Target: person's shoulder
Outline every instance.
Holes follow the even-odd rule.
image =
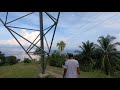
[[[78,60],[74,59],[75,62],[78,62]]]
[[[65,63],[69,63],[73,61],[74,60],[68,59],[69,60],[65,61]]]
[[[69,60],[66,60],[65,63],[69,62]]]

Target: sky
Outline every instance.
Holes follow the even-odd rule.
[[[109,35],[114,36],[117,38],[116,41],[120,41],[120,24],[119,26],[120,20],[120,12],[61,12],[55,36],[55,40],[54,38],[52,49],[57,49],[56,45],[57,45],[58,42],[63,41],[67,44],[66,45],[65,49],[75,49],[73,50],[79,49],[79,46],[82,45],[82,42],[86,42],[88,40],[92,42],[97,43],[97,41],[98,37],[103,36]],[[7,25],[11,26],[27,28],[35,29],[39,30],[39,14],[40,13],[36,12],[35,13],[23,18],[9,24]],[[6,47],[4,48],[11,47],[7,49],[13,50],[14,47],[20,47],[19,45],[7,30],[0,21],[0,47],[2,48]],[[38,31],[30,31],[23,29],[18,29],[12,28],[12,29],[31,41],[33,41],[35,38],[39,33]],[[7,22],[11,21],[22,16],[32,12],[9,12]],[[49,26],[53,24],[53,22],[44,12],[43,15],[43,19],[44,29]],[[46,36],[46,37],[47,38],[49,45],[52,37],[53,30],[51,30]],[[29,43],[17,36],[17,37],[23,45],[27,46],[30,45]],[[0,18],[5,22],[6,12],[0,12]],[[58,13],[56,12],[47,12],[49,13],[55,17],[56,17]],[[46,47],[46,42],[45,44],[45,49]],[[6,49],[2,50],[5,51],[5,50]]]

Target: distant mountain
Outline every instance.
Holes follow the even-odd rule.
[[[78,49],[66,49],[62,52],[65,53],[71,53],[76,54],[76,52],[74,52]],[[51,53],[55,52],[53,51],[57,49],[55,49],[50,51],[52,52]]]
[[[24,58],[25,56],[25,58],[28,57],[28,56],[20,46],[16,46],[4,45],[5,46],[1,45],[0,46],[0,51],[1,51],[7,56],[11,56],[12,55],[17,57],[18,58],[23,60]],[[65,49],[63,53],[76,53],[74,51],[76,50],[74,49]],[[51,52],[52,54],[54,50],[55,50],[57,49],[52,49]],[[48,51],[47,50],[47,52],[48,52]]]

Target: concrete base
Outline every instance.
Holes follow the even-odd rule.
[[[49,74],[47,73],[44,74],[40,73],[39,76],[39,78],[48,78]]]

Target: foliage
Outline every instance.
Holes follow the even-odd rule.
[[[81,51],[77,51],[78,53],[76,56],[76,58],[79,62],[81,70],[85,71],[89,71],[90,69],[95,70],[95,69],[104,71],[105,74],[108,75],[114,76],[117,69],[117,71],[120,71],[120,51],[118,51],[116,47],[119,45],[120,45],[120,42],[113,42],[116,38],[113,36],[108,35],[105,37],[103,36],[99,37],[97,41],[98,41],[98,44],[91,43],[88,41],[84,43],[85,42],[81,43],[84,45],[80,46],[79,47],[83,50]]]
[[[40,48],[36,48],[34,54],[39,55],[40,54],[42,50]]]
[[[60,54],[62,54],[62,52],[64,49],[66,45],[67,44],[62,41],[59,42],[61,43],[57,43],[58,49],[60,50]]]
[[[100,38],[99,36],[98,43],[100,44],[97,45],[96,43],[97,50],[96,48],[97,54],[98,52],[101,57],[99,57],[97,61],[95,66],[100,69],[104,71],[106,75],[114,75],[115,70],[120,70],[120,50],[119,52],[116,48],[116,46],[120,45],[120,43],[118,42],[114,42],[113,44],[113,42],[116,38],[113,36],[108,35],[105,37],[101,36]]]
[[[63,65],[65,61],[65,57],[67,56],[64,55],[60,55],[59,51],[54,51],[54,53],[48,57],[49,63],[50,66],[61,67],[63,66],[61,65]]]
[[[12,65],[5,65],[0,67],[0,78],[38,78],[39,72],[40,74],[40,69],[35,67],[37,66],[33,64],[35,63],[26,64],[22,62],[19,62],[19,63]]]
[[[38,78],[38,76],[40,72],[40,67],[39,69],[40,65],[39,65],[38,69],[37,67],[34,63],[26,64],[22,63],[24,62],[20,62],[16,64],[11,66],[9,65],[5,66],[1,66],[0,69],[0,78]],[[81,70],[80,78],[111,78],[111,77],[98,72],[82,72]],[[63,68],[54,67],[48,66],[47,71],[52,71],[54,73],[58,73],[56,74],[61,75],[61,78],[63,73]],[[48,78],[55,78],[53,77],[56,76],[54,77],[59,77],[55,75],[53,75],[55,76],[49,76]]]
[[[6,63],[10,65],[12,65],[18,63],[17,58],[14,56],[7,56],[6,59]]]
[[[22,62],[27,63],[31,63],[31,60],[28,58],[24,58],[24,61]]]
[[[95,61],[92,57],[94,52],[95,46],[94,48],[94,43],[92,42],[87,41],[86,43],[82,42],[82,46],[80,46],[78,47],[82,49],[81,53],[80,51],[76,51],[80,53],[79,54],[75,56],[78,61],[79,61],[81,70],[85,71],[89,71],[92,70],[93,66],[94,68]]]
[[[0,51],[0,66],[5,64],[6,62],[4,54]]]
[[[75,55],[74,54],[74,58],[79,61],[81,71],[85,71],[86,72],[90,71],[90,72],[94,70],[94,71],[97,70],[104,72],[106,75],[111,76],[119,77],[120,73],[120,51],[117,50],[117,46],[120,45],[120,42],[113,42],[116,38],[116,37],[108,35],[106,37],[102,36],[99,37],[97,41],[98,43],[99,44],[94,44],[94,43],[89,41],[85,42],[82,42],[82,45],[78,47],[82,50],[81,51],[79,50],[75,51],[79,54]],[[49,65],[52,66],[58,67],[62,67],[62,65],[64,65],[66,57],[66,55],[62,53],[66,45],[62,40],[59,44],[58,42],[57,44],[59,51],[55,50],[49,57],[45,57],[45,64],[47,59],[49,61]],[[0,53],[0,65],[4,65],[6,63],[12,64],[16,64],[19,60],[14,56],[5,57],[4,54],[3,55],[1,51]],[[23,62],[25,63],[29,63],[32,61],[27,58],[25,58]],[[38,47],[35,51],[36,53],[40,53],[41,50]],[[40,61],[39,62],[40,64]]]
[[[21,59],[17,59],[18,63],[20,60]]]

